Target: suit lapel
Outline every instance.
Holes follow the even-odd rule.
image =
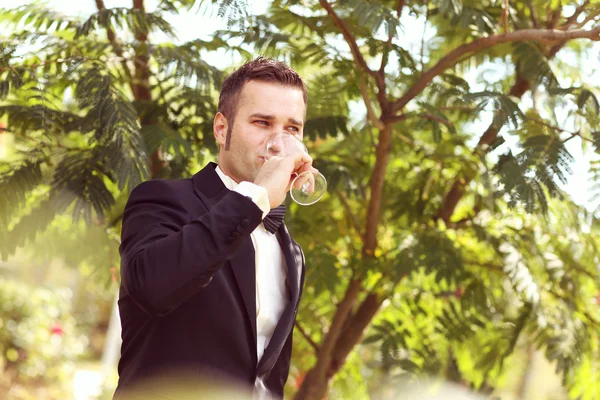
[[[277,237],[285,258],[287,269],[287,286],[291,296],[292,303],[296,303],[298,301],[299,289],[299,272],[301,268],[301,259],[295,245],[292,241],[286,226],[283,223],[279,228]]]
[[[258,374],[261,376],[269,372],[273,367],[278,358],[285,343],[293,327],[297,311],[297,306],[299,295],[299,271],[301,271],[302,265],[301,255],[297,249],[288,232],[285,224],[282,224],[278,231],[278,239],[285,258],[287,269],[287,286],[290,293],[290,298],[286,305],[267,347],[258,365]]]
[[[256,298],[255,255],[252,239],[249,236],[244,242],[242,246],[230,261],[234,277],[242,297],[250,325],[251,325],[254,338],[254,344],[256,348]],[[206,167],[192,177],[195,192],[209,210],[229,192],[216,172],[216,164],[210,162]]]

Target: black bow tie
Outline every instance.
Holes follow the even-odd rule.
[[[273,234],[276,232],[279,227],[283,222],[286,208],[285,205],[281,205],[271,210],[263,220],[263,223],[267,231]]]

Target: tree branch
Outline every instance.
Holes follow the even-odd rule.
[[[314,350],[316,355],[318,355],[319,351],[319,347],[316,343],[304,329],[296,319],[295,324],[296,327],[304,338],[311,346]]]
[[[352,309],[358,295],[362,287],[362,279],[352,279],[349,284],[343,299],[339,303],[329,329],[320,346],[316,364],[306,375],[304,382],[295,396],[296,399],[317,399],[323,397],[318,394],[325,393],[328,381],[327,372],[330,366],[332,357],[332,352],[338,339],[342,333],[342,328]]]
[[[429,4],[429,0],[426,0],[425,3],[426,11],[425,20],[423,25],[423,29],[422,33],[420,51],[420,55],[421,71],[425,70],[424,54],[425,40],[425,36],[428,22],[430,14]]]
[[[378,129],[383,129],[384,124],[376,115],[370,100],[370,95],[369,97],[368,88],[365,79],[362,73],[358,70],[357,72],[359,81],[359,85],[360,91],[364,101],[367,112],[367,117],[370,122]]]
[[[561,29],[565,29],[565,30],[572,26],[577,20],[577,19],[582,12],[586,10],[586,9],[589,4],[589,0],[585,0],[580,6],[576,8],[573,14],[569,17],[567,19],[563,25],[562,24]]]
[[[110,21],[107,21],[105,27],[107,34],[107,38],[112,46],[116,55],[121,58],[122,58],[121,65],[129,81],[129,85],[133,95],[135,98],[135,87],[133,84],[132,72],[127,64],[126,60],[123,56],[123,51],[122,47],[118,41],[116,35],[114,31],[110,25]],[[106,10],[104,0],[95,0],[98,11]]]
[[[369,68],[358,46],[355,38],[344,22],[335,12],[332,7],[332,5],[325,0],[319,0],[320,3],[334,23],[340,30],[345,40],[349,46],[355,62],[359,68],[375,78],[378,89],[378,100],[383,111],[387,105],[387,99],[385,93],[385,80],[383,76]]]
[[[539,25],[537,13],[533,4],[532,0],[529,0],[528,2],[528,6],[533,27],[538,29]]]
[[[557,126],[555,126],[546,122],[545,121],[533,118],[528,118],[532,121],[536,123],[546,127],[559,133],[568,133],[571,135],[562,141],[562,143],[566,143],[576,137],[580,137],[584,141],[592,143],[596,143],[591,139],[583,136],[581,132],[579,131],[574,132],[566,130]]]
[[[381,211],[381,204],[383,188],[385,180],[386,170],[389,160],[389,156],[392,146],[392,141],[393,125],[388,123],[380,133],[379,138],[379,142],[376,149],[376,156],[375,163],[370,180],[371,184],[370,196],[368,207],[365,234],[365,243],[363,251],[365,255],[372,256],[377,245],[377,229],[379,222]]]
[[[580,23],[573,25],[577,28],[581,28],[591,21],[596,20],[594,19],[600,15],[600,10],[598,10],[595,12],[590,14]]]
[[[136,53],[134,59],[135,74],[133,84],[133,90],[136,100],[143,102],[152,102],[152,94],[150,88],[150,74],[149,57],[147,48],[148,32],[136,24],[136,28],[134,32],[135,39],[139,42],[136,48]],[[168,162],[164,159],[161,145],[150,155],[150,168],[152,178],[159,177],[164,168],[168,167]],[[144,0],[133,0],[133,8],[138,11],[145,12]],[[155,121],[142,121],[143,124],[150,124]]]
[[[450,224],[450,219],[458,203],[465,193],[467,186],[475,176],[475,172],[471,172],[464,176],[456,178],[450,190],[445,197],[442,206],[434,218],[443,220],[446,224]],[[481,151],[485,151],[496,138],[499,132],[499,128],[492,122],[480,139],[473,152],[475,154]],[[529,89],[529,82],[521,75],[517,73],[515,82],[509,93],[512,96],[519,98]]]
[[[508,0],[504,0],[503,2],[502,19],[503,23],[504,33],[508,33],[508,18],[509,6],[509,2]]]
[[[398,19],[402,18],[401,17],[402,11],[405,5],[405,0],[399,0],[396,9]]]
[[[425,119],[436,121],[443,124],[449,128],[453,128],[452,123],[448,120],[438,115],[429,113],[406,113],[390,118],[390,122],[395,123],[403,121],[412,117],[421,117]]]
[[[600,40],[600,26],[590,30],[578,30],[566,31],[547,29],[528,29],[497,35],[477,39],[469,43],[459,46],[450,52],[445,56],[434,66],[424,73],[416,83],[399,99],[392,103],[391,108],[392,114],[405,107],[407,103],[421,93],[424,88],[437,76],[453,65],[464,56],[473,52],[477,53],[490,47],[503,43],[532,40],[536,41],[553,42],[559,42],[574,39],[580,39],[584,38],[596,41]]]
[[[325,0],[319,0],[319,2],[333,21],[338,27],[340,29],[343,36],[349,46],[354,59],[363,70],[368,73],[374,77],[376,76],[375,72],[369,68],[358,47],[356,40],[342,19],[336,14],[331,5]]]
[[[333,351],[333,355],[328,372],[328,376],[333,376],[343,365],[347,356],[362,337],[364,331],[377,313],[386,297],[373,293],[369,293],[365,298],[356,311],[349,319],[345,326],[344,333],[338,340]]]

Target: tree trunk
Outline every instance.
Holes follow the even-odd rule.
[[[329,381],[343,365],[347,356],[360,341],[364,331],[377,312],[384,298],[371,293],[367,295],[355,314],[350,314],[362,287],[363,274],[359,274],[350,283],[343,299],[338,306],[330,328],[320,346],[316,364],[307,374],[300,388],[295,397],[296,400],[312,400],[325,398],[327,392]],[[382,195],[386,172],[392,145],[392,124],[386,124],[380,132],[378,145],[376,151],[377,156],[371,179],[371,193],[369,203],[363,251],[363,259],[366,263],[373,255],[377,246],[377,231],[381,210]]]
[[[329,380],[331,378],[330,367],[334,348],[347,318],[350,313],[362,286],[362,279],[354,279],[349,284],[344,297],[338,306],[329,330],[325,336],[319,348],[316,364],[306,375],[299,390],[293,399],[300,400],[315,400],[324,398],[327,391]]]
[[[134,33],[135,39],[139,42],[136,47],[136,53],[134,59],[134,66],[135,68],[134,79],[131,86],[135,100],[142,102],[152,102],[152,96],[149,79],[151,74],[149,65],[148,48],[147,44],[148,32],[141,30],[137,28]],[[168,162],[164,159],[161,145],[149,156],[150,169],[152,178],[160,177],[163,170],[168,166]],[[133,0],[133,8],[139,12],[145,12],[144,0]],[[154,123],[154,121],[142,121],[142,126]]]

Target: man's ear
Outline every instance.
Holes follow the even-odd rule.
[[[219,111],[215,116],[213,122],[213,131],[216,142],[219,147],[225,147],[228,128],[228,122],[225,116]]]

